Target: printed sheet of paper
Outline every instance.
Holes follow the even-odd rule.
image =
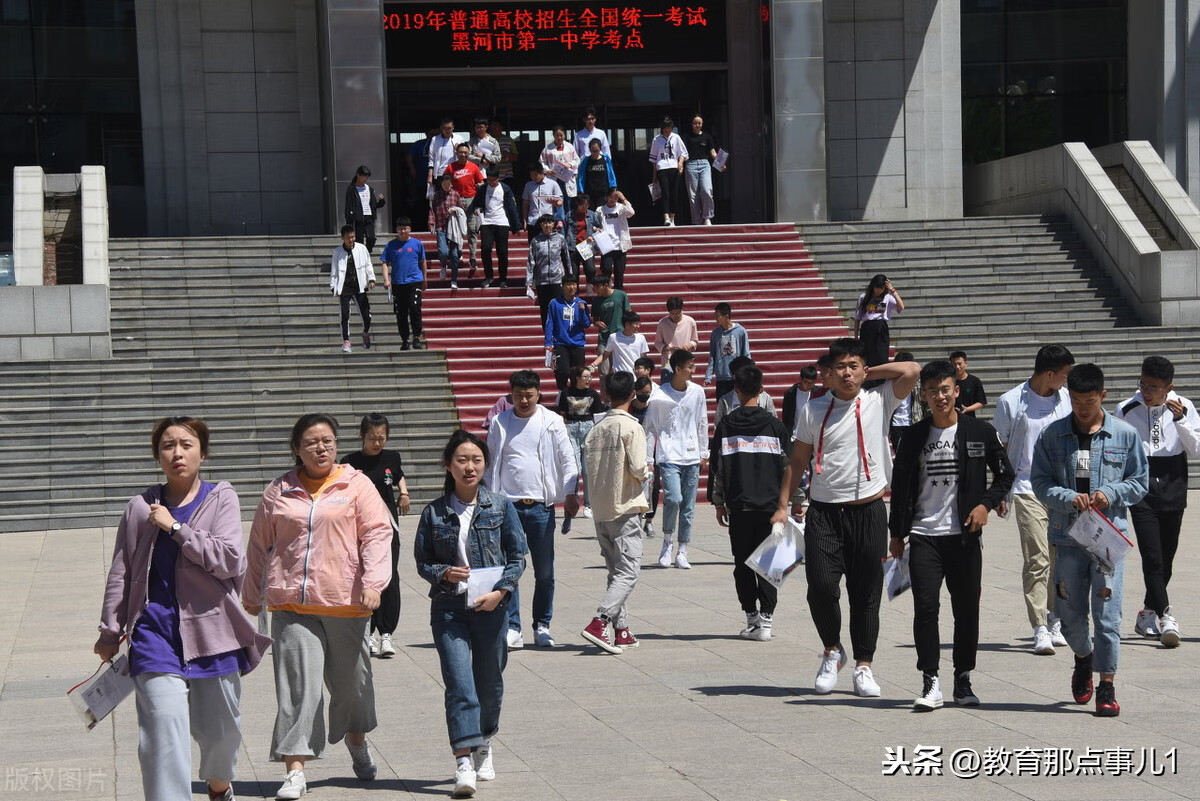
[[[1133,548],[1134,543],[1119,530],[1105,515],[1094,509],[1090,509],[1080,515],[1068,531],[1069,536],[1092,555],[1098,562],[1102,571],[1111,574],[1115,568]]]
[[[476,568],[471,568],[467,582],[467,599],[468,607],[475,608],[478,604],[478,598],[492,591],[503,574],[504,569],[501,565],[496,567]]]
[[[729,158],[729,153],[723,149],[719,149],[716,157],[713,162],[713,167],[718,171],[724,170]]]
[[[88,729],[92,729],[112,712],[134,689],[133,679],[128,675],[129,667],[127,653],[122,653],[110,663],[105,665],[95,675],[68,692],[73,704],[82,716]]]
[[[603,255],[615,250],[619,249],[620,245],[616,238],[606,231],[599,231],[594,233],[592,238],[596,248]]]
[[[889,602],[912,587],[909,566],[909,548],[906,542],[905,550],[899,559],[891,557],[885,560],[885,572],[884,581]]]

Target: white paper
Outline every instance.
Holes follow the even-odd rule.
[[[889,557],[885,562],[885,572],[884,581],[889,602],[912,587],[909,568],[909,548],[907,542],[900,558]]]
[[[110,663],[105,664],[94,676],[71,690],[68,694],[73,704],[83,717],[87,727],[90,731],[134,691],[134,680],[128,674],[129,669],[127,653],[122,653]]]
[[[493,154],[497,149],[488,139],[481,139],[476,142],[475,148],[483,155],[486,156]]]
[[[603,255],[620,248],[620,242],[612,235],[606,231],[599,231],[593,234],[592,239],[596,249]]]
[[[719,171],[724,170],[730,154],[724,149],[719,149],[716,157],[713,162],[713,168]]]
[[[576,251],[581,259],[586,261],[594,257],[594,250],[592,244],[586,240],[578,243],[575,246]]]
[[[653,182],[647,186],[652,202],[657,202],[662,198],[661,189],[657,183],[658,182]]]
[[[496,566],[497,567],[471,568],[467,581],[467,604],[470,609],[478,606],[479,600],[482,596],[492,591],[503,575],[504,567]]]
[[[1133,548],[1134,543],[1125,536],[1105,515],[1094,509],[1081,513],[1068,531],[1069,536],[1088,552],[1098,563],[1103,572],[1111,575],[1116,567]]]
[[[555,359],[554,354],[552,350],[545,350],[545,366],[550,369],[553,369],[555,365]]]
[[[745,561],[746,565],[776,587],[780,587],[797,566],[803,563],[803,540],[796,536],[797,527],[791,525],[775,524],[768,536]]]
[[[531,300],[536,300],[536,292],[531,284],[526,284],[526,296]]]

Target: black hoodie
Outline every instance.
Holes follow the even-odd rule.
[[[777,507],[781,483],[790,458],[792,442],[790,434],[778,417],[757,406],[739,406],[723,417],[716,427],[711,445],[707,499],[715,505],[724,506],[736,511],[772,511]]]

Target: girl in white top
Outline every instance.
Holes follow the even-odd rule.
[[[863,340],[867,366],[871,367],[887,363],[890,346],[890,334],[888,322],[892,316],[899,314],[905,309],[905,304],[892,284],[884,274],[876,274],[869,282],[866,290],[860,296],[856,307],[854,336]]]
[[[670,117],[664,117],[660,124],[660,132],[653,140],[649,153],[649,159],[653,166],[653,185],[658,187],[660,193],[665,225],[674,227],[675,213],[679,203],[680,183],[685,161],[688,157],[688,152],[681,139],[674,131],[674,123]]]
[[[577,180],[577,173],[580,162],[580,158],[572,144],[565,141],[565,129],[557,125],[553,130],[553,141],[548,143],[541,153],[540,160],[547,170],[562,186],[564,192],[567,197],[575,197],[578,191]]]

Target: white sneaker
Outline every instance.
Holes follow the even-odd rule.
[[[593,513],[589,506],[583,506],[580,511],[580,516],[585,519],[593,519]]]
[[[377,767],[371,755],[369,744],[365,740],[361,745],[355,746],[346,738],[346,745],[352,759],[352,767],[357,778],[363,781],[370,781],[376,778],[377,772]]]
[[[1135,624],[1134,631],[1138,635],[1148,639],[1156,639],[1160,638],[1161,633],[1158,626],[1158,617],[1156,612],[1151,609],[1142,609],[1138,614]]]
[[[711,218],[706,218],[704,221],[704,225],[707,226],[712,226],[713,224],[711,220]]]
[[[351,353],[352,349],[351,342],[348,340],[344,340],[342,346],[342,353]]]
[[[551,648],[555,647],[555,642],[547,626],[540,625],[535,628],[535,646],[542,647]]]
[[[1049,615],[1048,620],[1049,626],[1048,630],[1050,635],[1052,645],[1055,647],[1067,647],[1068,645],[1066,638],[1062,633],[1062,626],[1061,619],[1053,615]]]
[[[523,635],[520,630],[510,628],[507,633],[507,646],[509,650],[516,650],[524,648]]]
[[[307,791],[307,787],[303,771],[301,770],[293,770],[287,774],[284,782],[277,792],[275,798],[279,801],[295,801],[303,796]]]
[[[451,281],[450,286],[451,290],[457,290],[459,287],[457,281]]]
[[[687,558],[686,546],[680,544],[674,563],[675,567],[681,569],[690,569],[691,567],[690,563]]]
[[[1047,626],[1038,626],[1034,631],[1034,640],[1033,653],[1037,655],[1052,655],[1056,652]]]
[[[669,568],[672,562],[671,557],[671,541],[664,536],[664,540],[658,561],[658,565],[662,568]]]
[[[381,658],[391,658],[395,656],[396,651],[390,634],[383,634],[380,639],[379,647],[378,651]]]
[[[824,652],[818,673],[814,682],[814,691],[818,694],[829,694],[835,689],[838,679],[838,674],[845,665],[846,657],[844,650],[840,647]]]
[[[760,626],[760,620],[758,611],[751,613],[746,613],[746,627],[739,632],[739,637],[749,640],[757,639],[754,635]]]
[[[882,691],[874,678],[870,667],[865,664],[856,668],[853,675],[853,685],[854,693],[861,697],[879,697]]]
[[[1172,614],[1171,607],[1167,607],[1164,612],[1163,616],[1158,620],[1158,629],[1160,632],[1160,643],[1165,647],[1170,648],[1174,648],[1179,646],[1181,639],[1180,630],[1176,620]]]
[[[495,779],[496,775],[494,768],[491,745],[478,747],[472,754],[472,762],[476,772],[478,781],[490,781]]]
[[[457,764],[455,774],[455,785],[450,798],[470,798],[474,796],[476,791],[477,774],[472,761]]]
[[[380,654],[379,640],[373,635],[368,635],[369,654],[373,657],[378,657]]]
[[[940,689],[938,676],[925,673],[923,677],[923,689],[921,695],[914,700],[913,707],[915,711],[929,711],[943,707],[943,695]]]
[[[772,615],[764,613],[747,614],[747,628],[742,631],[740,635],[742,638],[754,641],[765,642],[770,640],[772,636]]]

